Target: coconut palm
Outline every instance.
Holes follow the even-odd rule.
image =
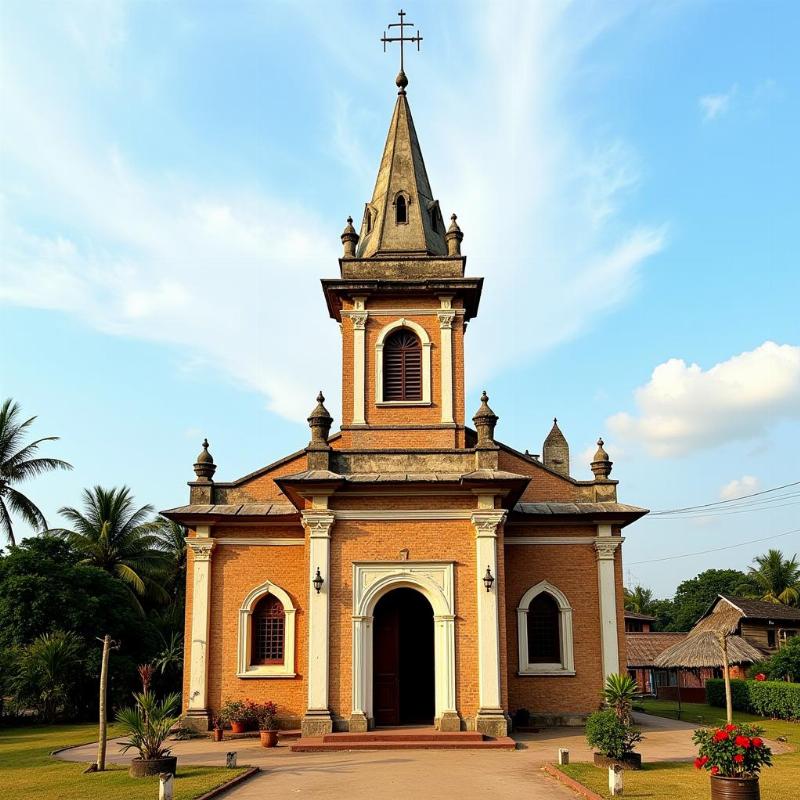
[[[638,585],[632,590],[624,588],[624,606],[626,610],[642,614],[649,614],[651,610],[653,601],[653,594],[651,589],[647,589]]]
[[[148,595],[163,602],[170,598],[162,586],[169,573],[169,560],[160,547],[160,541],[155,531],[156,525],[150,518],[153,510],[149,504],[136,509],[130,490],[126,487],[107,489],[96,485],[92,490],[83,490],[83,512],[71,507],[61,508],[59,513],[72,524],[72,529],[58,529],[52,532],[64,536],[76,552],[83,556],[81,562],[101,568],[126,583],[135,597]]]
[[[169,586],[174,598],[181,602],[183,597],[185,588],[186,560],[186,527],[164,517],[158,517],[154,524],[153,532],[157,540],[156,547],[163,552],[169,564]]]
[[[11,513],[16,514],[35,529],[42,530],[48,527],[41,510],[24,494],[14,486],[43,473],[59,469],[71,469],[72,465],[59,459],[35,457],[42,442],[58,440],[58,437],[44,437],[24,445],[24,440],[36,416],[20,421],[20,407],[9,397],[0,407],[0,528],[10,545],[15,543]]]
[[[793,605],[800,603],[800,567],[796,555],[789,559],[785,559],[781,551],[771,548],[766,554],[755,558],[755,564],[748,569],[748,581],[756,595],[765,601]]]

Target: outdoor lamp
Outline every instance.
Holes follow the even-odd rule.
[[[312,581],[315,589],[318,595],[320,593],[324,580],[321,575],[319,567],[317,567],[316,574]]]
[[[487,592],[489,592],[495,580],[494,576],[493,578],[489,565],[487,568],[486,573],[483,579],[483,582],[486,588]]]

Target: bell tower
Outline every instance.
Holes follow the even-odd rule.
[[[408,80],[402,66],[395,82],[399,89],[370,202],[365,203],[359,234],[349,218],[341,237],[343,246],[339,278],[321,280],[330,315],[342,324],[342,430],[344,447],[422,449],[465,448],[464,339],[467,322],[477,314],[483,279],[465,277],[466,258],[460,253],[463,234],[453,213],[448,228],[432,191],[407,97]],[[383,37],[383,42],[416,43],[422,38],[404,36],[405,23],[401,15],[400,37]]]

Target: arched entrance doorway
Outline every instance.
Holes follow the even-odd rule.
[[[378,602],[374,610],[373,671],[373,705],[376,725],[430,724],[434,721],[435,705],[434,621],[432,605],[422,593],[410,588],[397,588],[386,593]]]

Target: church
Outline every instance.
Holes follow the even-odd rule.
[[[568,443],[555,420],[538,456],[519,451],[497,438],[497,417],[486,393],[472,400],[465,396],[464,336],[478,313],[484,278],[467,276],[462,232],[454,213],[446,221],[432,191],[406,94],[407,79],[402,69],[396,80],[399,89],[374,187],[357,232],[348,218],[337,276],[321,280],[327,312],[341,330],[342,421],[337,433],[321,392],[309,416],[310,438],[303,448],[233,481],[219,481],[207,440],[195,463],[188,504],[162,513],[187,527],[188,550],[183,711],[185,724],[204,732],[225,700],[276,701],[281,727],[300,728],[304,738],[344,731],[363,733],[380,726],[425,725],[443,732],[478,731],[489,737],[507,736],[512,713],[524,708],[538,724],[576,724],[597,707],[606,675],[625,670],[621,530],[648,512],[619,502],[611,462],[601,439],[591,465],[592,481],[572,478]]]

